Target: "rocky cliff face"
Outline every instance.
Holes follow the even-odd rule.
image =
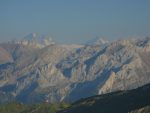
[[[44,101],[50,102],[67,101],[72,101],[97,94],[101,94],[120,90],[124,90],[133,89],[148,83],[150,83],[150,44],[150,38],[143,38],[145,39],[123,40],[117,41],[103,45],[104,44],[80,45],[72,45],[48,44],[41,47],[31,46],[21,43],[6,43],[0,44],[0,93],[6,96],[6,101],[13,100],[15,99],[22,102],[31,103],[39,102]],[[5,102],[2,97],[0,99],[1,102]],[[35,40],[34,44],[38,44]]]

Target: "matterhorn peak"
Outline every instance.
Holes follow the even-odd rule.
[[[36,33],[31,33],[27,35],[22,39],[18,41],[15,42],[19,44],[31,46],[35,48],[43,48],[50,45],[55,44],[55,43],[52,39],[52,38],[45,35],[39,35]]]
[[[37,38],[37,34],[35,33],[31,33],[27,35],[23,38],[23,40],[27,40],[30,41],[36,38]]]

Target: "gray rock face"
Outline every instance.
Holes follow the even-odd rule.
[[[87,45],[83,46],[79,45],[68,45],[50,44],[40,47],[29,46],[22,43],[6,43],[0,44],[0,93],[5,96],[5,100],[2,98],[0,98],[0,102],[4,102],[9,101],[16,100],[27,103],[32,103],[45,101],[48,102],[73,101],[82,98],[98,94],[108,93],[113,91],[133,89],[146,84],[150,82],[150,39],[146,37],[145,39],[121,40],[110,43],[104,46],[99,44]]]

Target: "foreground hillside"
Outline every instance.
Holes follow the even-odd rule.
[[[60,113],[129,113],[127,112],[134,113],[150,113],[150,84],[148,85],[146,85],[140,88],[128,91],[120,91],[103,95],[99,96],[95,96],[84,99],[82,99],[72,104],[71,107],[63,111],[59,112]]]
[[[138,109],[135,110],[128,113],[150,113],[150,106],[148,106]]]
[[[72,104],[61,103],[57,104],[44,103],[38,104],[28,105],[16,103],[12,103],[0,105],[0,113],[150,113],[150,84],[148,85],[146,85],[140,88],[128,91],[120,91],[103,95],[99,96],[95,96],[83,99],[80,100]]]
[[[8,104],[0,105],[0,113],[56,113],[56,111],[67,108],[69,105],[69,104],[62,103],[58,104],[40,103],[42,104],[27,105],[18,103],[10,103]]]

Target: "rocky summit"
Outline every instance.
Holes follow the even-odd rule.
[[[36,34],[31,34],[26,37],[20,41],[14,41],[0,44],[0,103],[4,103],[16,100],[17,101],[25,103],[50,102],[59,102],[64,101],[68,102],[95,95],[99,94],[99,95],[116,91],[134,89],[144,85],[150,83],[150,38],[133,39],[119,40],[113,42],[101,43],[97,43],[81,45],[73,44],[75,45],[70,45],[58,44],[52,41],[52,39],[48,39],[41,36],[37,38]]]

